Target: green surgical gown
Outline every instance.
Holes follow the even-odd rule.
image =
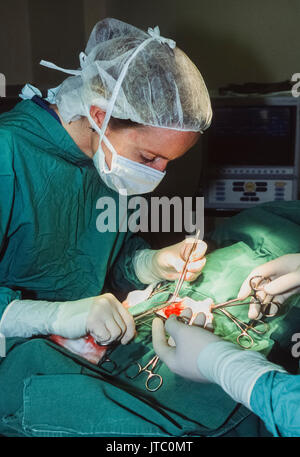
[[[110,197],[115,202],[117,215],[116,226],[118,226],[119,195],[107,187],[101,180],[91,160],[80,150],[60,123],[45,110],[30,100],[20,102],[13,110],[0,116],[0,317],[8,304],[15,298],[26,298],[53,301],[73,300],[96,295],[107,289],[122,292],[141,287],[132,266],[132,258],[135,251],[147,247],[143,240],[130,232],[112,231],[101,233],[97,230],[97,219],[101,212],[96,206],[101,197]]]
[[[12,111],[0,116],[0,240],[1,246],[0,269],[0,312],[16,297],[51,300],[70,300],[97,294],[106,289],[125,290],[141,287],[132,269],[132,255],[135,250],[146,247],[144,242],[130,233],[99,233],[96,227],[98,212],[96,202],[101,196],[110,196],[117,202],[119,196],[102,184],[90,160],[80,151],[57,121],[31,101],[23,101]],[[139,361],[143,364],[153,356],[151,329],[146,325],[142,325],[135,340],[128,345],[117,347],[110,355],[118,367],[110,373],[104,366],[97,367],[45,338],[7,338],[7,355],[0,360],[0,434],[8,436],[245,436],[269,435],[257,417],[244,407],[235,403],[218,385],[192,382],[174,374],[161,362],[156,368],[163,378],[163,386],[156,392],[146,392],[144,375],[130,381],[126,374],[132,363]],[[257,265],[288,252],[300,252],[300,211],[299,201],[284,205],[266,205],[244,212],[230,220],[211,235],[219,248],[209,256],[203,275],[195,282],[184,286],[183,293],[199,299],[211,296],[217,301],[234,297],[244,277]],[[258,341],[257,350],[263,350],[275,363],[286,348],[284,342],[290,341],[288,317],[292,315],[294,322],[299,321],[299,307],[288,308],[286,317],[275,318],[268,338]],[[218,334],[231,340],[237,337],[233,326],[227,326],[218,318],[216,330]],[[149,302],[140,304],[140,310],[153,305]]]

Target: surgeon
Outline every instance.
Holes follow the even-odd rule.
[[[97,23],[92,32],[85,51],[80,53],[80,68],[76,70],[63,69],[43,60],[42,65],[64,72],[69,75],[59,87],[49,91],[47,99],[43,99],[40,91],[29,84],[23,90],[22,101],[11,111],[0,116],[0,330],[7,337],[57,334],[69,338],[78,338],[89,333],[99,342],[106,344],[119,339],[123,345],[133,338],[135,331],[134,321],[130,314],[110,291],[129,291],[162,279],[176,280],[184,266],[186,241],[158,250],[151,250],[143,240],[128,231],[99,229],[97,218],[104,202],[111,201],[116,205],[116,215],[120,214],[120,197],[152,192],[165,176],[167,164],[185,154],[197,141],[201,133],[210,126],[212,114],[209,96],[201,74],[184,52],[177,48],[174,41],[161,36],[158,27],[145,32],[112,18]],[[206,243],[199,242],[185,279],[191,281],[197,278],[205,264]]]
[[[152,323],[153,345],[157,354],[167,365],[172,371],[186,378],[201,382],[213,382],[218,384],[236,401],[243,404],[263,420],[270,432],[275,436],[287,436],[291,437],[300,436],[300,375],[290,375],[281,367],[268,361],[262,354],[252,351],[245,351],[234,344],[223,340],[209,331],[202,328],[205,323],[205,316],[201,312],[193,322],[198,325],[188,326],[180,322],[174,317],[170,317],[166,322],[165,328],[168,333],[175,341],[176,347],[170,346],[166,340],[164,326],[161,320],[156,318]],[[266,263],[253,270],[243,284],[239,293],[239,298],[245,298],[250,295],[249,278],[260,275],[272,280],[267,284],[261,286],[261,292],[266,296],[275,296],[277,301],[283,303],[289,296],[300,292],[300,254],[288,254]],[[261,312],[258,308],[251,306],[248,313],[254,317],[258,317]],[[187,309],[184,313],[188,318],[191,314],[191,310]]]

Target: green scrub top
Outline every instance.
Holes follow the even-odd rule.
[[[119,231],[100,233],[95,225],[101,211],[95,207],[100,197],[110,197],[115,201],[117,217],[116,223],[118,227],[119,209],[119,195],[104,184],[100,178],[91,160],[78,147],[60,123],[45,110],[30,100],[20,102],[12,111],[0,115],[0,318],[6,306],[15,298],[26,298],[53,301],[73,300],[96,295],[107,290],[120,292],[143,287],[136,276],[132,264],[132,258],[136,250],[148,247],[143,240],[130,232]]]
[[[63,128],[51,115],[31,101],[23,101],[12,111],[0,116],[0,293],[0,315],[10,301],[18,297],[51,300],[72,300],[97,294],[109,287],[119,290],[141,287],[132,268],[132,257],[134,250],[145,248],[145,242],[130,233],[101,233],[97,231],[96,222],[99,212],[95,205],[101,196],[112,196],[118,205],[118,195],[102,183],[91,161],[78,148]],[[45,338],[7,338],[7,356],[0,360],[0,434],[11,436],[207,436],[233,435],[252,436],[267,433],[256,417],[245,408],[238,405],[216,385],[194,383],[170,372],[162,362],[157,369],[164,379],[163,385],[155,394],[145,391],[145,376],[130,381],[125,374],[128,366],[137,361],[143,364],[153,356],[151,329],[144,325],[135,340],[125,347],[120,346],[111,354],[118,367],[116,372],[108,373]],[[185,284],[183,292],[197,299],[211,296],[217,301],[232,298],[237,292],[245,276],[256,266],[278,256],[291,252],[300,252],[300,202],[291,202],[287,204],[263,205],[232,218],[213,233],[212,238],[220,249],[209,255],[203,275],[192,284]],[[294,304],[286,315],[274,319],[268,338],[261,338],[259,350],[266,351],[270,359],[278,345],[283,341],[292,341],[287,334],[291,327],[285,318],[298,311],[292,321],[299,322],[299,310]],[[229,322],[225,327],[221,319],[216,320],[218,334],[233,340],[236,331]],[[150,302],[139,305],[150,307]]]
[[[7,355],[0,360],[0,434],[11,436],[231,436],[270,436],[262,422],[246,408],[236,403],[216,384],[198,383],[185,379],[173,373],[160,361],[155,371],[163,377],[163,385],[155,392],[148,392],[145,388],[145,374],[132,380],[127,378],[127,369],[131,375],[132,364],[139,362],[144,366],[154,355],[151,334],[151,325],[145,324],[138,326],[138,335],[130,344],[117,346],[109,356],[116,364],[115,370],[109,363],[98,367],[45,338],[6,338]],[[219,248],[207,256],[208,260],[203,273],[197,281],[185,285],[182,292],[198,299],[211,296],[217,301],[229,299],[236,295],[243,280],[253,268],[280,255],[300,251],[300,201],[263,205],[241,213],[220,226],[211,236]],[[291,336],[299,331],[300,313],[300,295],[296,295],[283,307],[283,315],[269,319],[270,333],[260,338],[255,337],[256,344],[255,349],[267,352],[270,360],[283,366],[292,374],[299,361],[291,357]],[[222,325],[222,316],[215,316],[217,333],[231,340],[236,341],[236,330],[229,323]],[[149,308],[162,294],[138,305],[137,311]],[[261,405],[271,390],[264,388],[261,397],[253,399],[253,405]],[[237,307],[232,312],[238,315],[248,310]],[[169,283],[169,292],[174,289],[174,283]],[[269,423],[269,408],[265,417]],[[261,415],[261,407],[256,412]]]

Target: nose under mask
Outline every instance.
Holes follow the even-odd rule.
[[[105,135],[102,137],[103,141],[112,153],[112,160],[110,170],[106,163],[105,158],[105,154],[102,147],[102,143],[100,140],[98,148],[93,158],[94,164],[101,178],[108,187],[120,193],[124,193],[124,189],[128,195],[136,195],[148,193],[155,189],[167,173],[159,171],[147,166],[131,160],[119,155],[111,144]]]

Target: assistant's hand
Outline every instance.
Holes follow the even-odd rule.
[[[205,314],[199,313],[192,326],[187,325],[181,322],[173,315],[166,321],[165,326],[161,319],[157,318],[153,320],[152,330],[153,346],[156,353],[163,362],[168,366],[170,370],[179,375],[192,380],[205,382],[206,380],[198,369],[197,361],[200,353],[205,347],[211,343],[222,340],[211,332],[202,328],[205,322]],[[172,346],[167,342],[166,338],[165,329],[175,341],[176,347]],[[192,310],[187,308],[180,314],[190,318],[192,314]]]
[[[121,303],[112,294],[108,293],[97,297],[93,297],[93,301],[87,318],[86,328],[88,333],[92,335],[96,341],[106,345],[111,343],[116,340],[120,340],[121,344],[126,344],[135,336],[135,325],[133,317]]]
[[[132,316],[118,300],[110,293],[101,295],[72,301],[58,302],[53,302],[33,300],[15,300],[8,305],[5,314],[5,318],[0,321],[0,330],[6,337],[18,336],[27,338],[36,335],[58,335],[65,338],[74,339],[80,338],[90,333],[99,342],[108,344],[115,340],[120,340],[122,344],[125,344],[133,338],[135,333],[135,324]]]
[[[120,340],[122,344],[126,344],[134,337],[135,331],[135,325],[133,317],[119,301],[111,293],[106,293],[101,295],[75,301],[56,303],[49,303],[52,308],[55,304],[56,310],[50,322],[48,318],[47,325],[49,329],[48,333],[54,334],[73,339],[82,337],[90,333],[97,342],[107,345],[111,343],[115,340]]]
[[[266,263],[254,269],[249,275],[243,283],[239,292],[238,297],[242,299],[247,297],[252,292],[248,281],[255,276],[263,276],[272,280],[268,283],[261,281],[258,286],[261,289],[260,296],[263,300],[263,303],[269,303],[273,297],[275,301],[282,303],[290,296],[296,293],[300,292],[300,254],[288,254]],[[253,319],[259,317],[260,313],[260,306],[255,303],[251,303],[249,309],[249,318]],[[271,308],[271,314],[277,310]]]
[[[173,281],[179,278],[192,247],[194,239],[190,237],[181,242],[159,250],[154,255],[152,261],[153,267],[156,275],[161,278]],[[185,280],[190,281],[194,281],[200,274],[206,262],[205,255],[207,249],[207,245],[204,241],[199,240],[195,249],[190,259],[187,269]]]

